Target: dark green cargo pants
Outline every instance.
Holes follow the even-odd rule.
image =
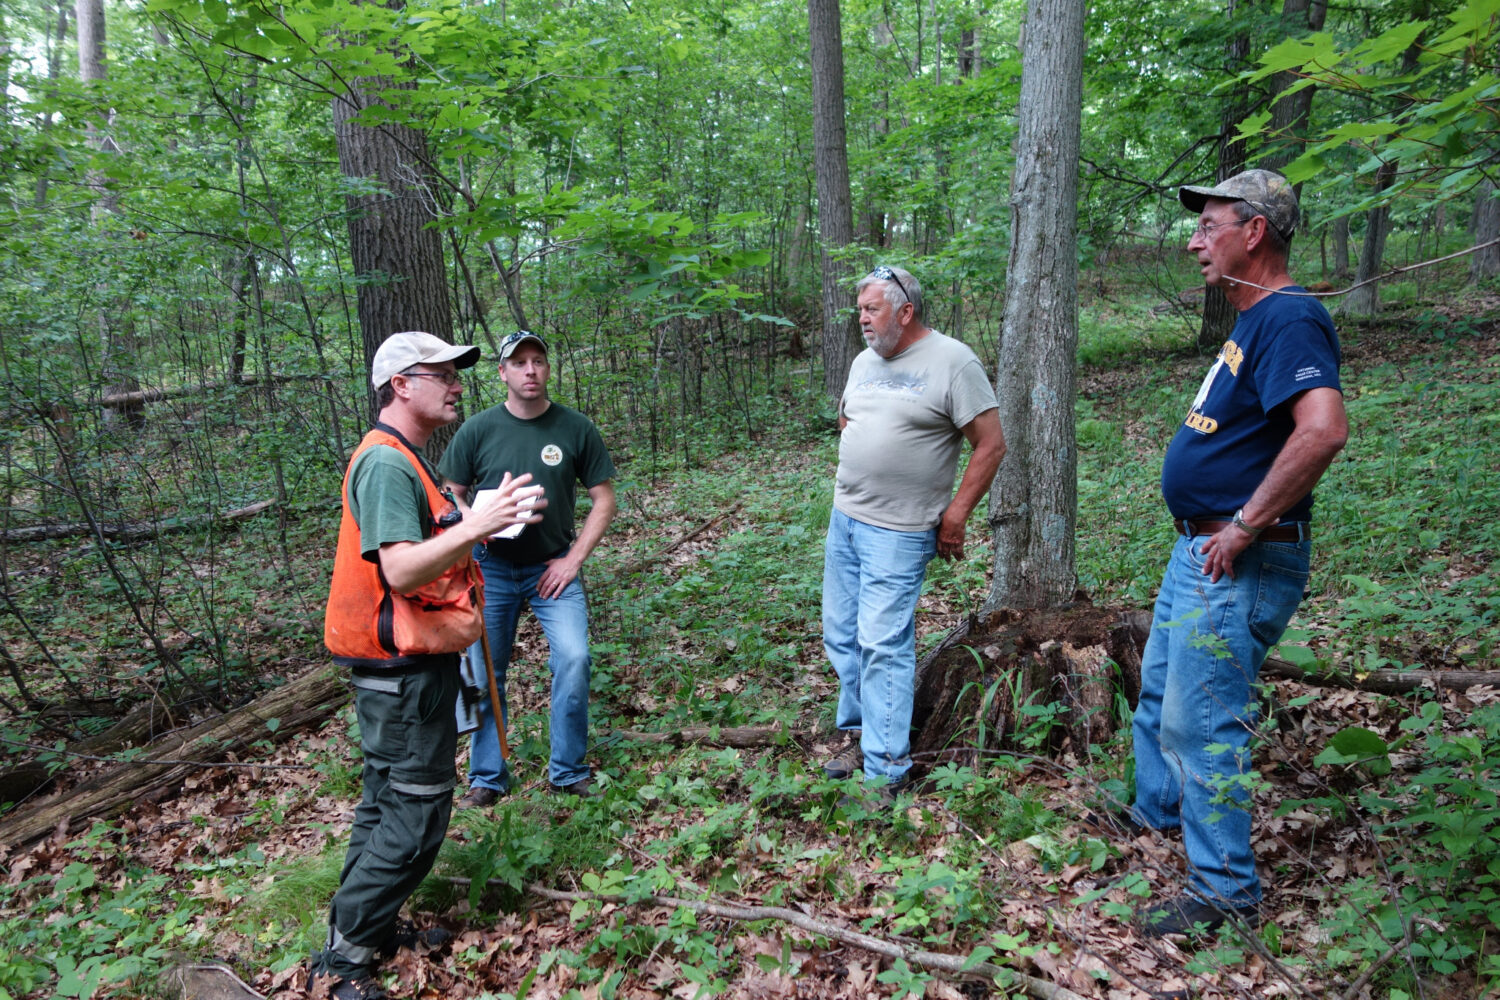
[[[355,701],[364,758],[362,802],[357,807],[339,887],[330,906],[328,941],[324,951],[314,957],[313,972],[348,977],[363,975],[373,968],[375,951],[392,934],[399,910],[432,867],[447,830],[455,781],[456,726],[454,708],[459,682],[456,654],[433,668],[395,677],[354,676]]]

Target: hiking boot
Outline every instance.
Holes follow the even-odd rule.
[[[388,1000],[388,994],[374,978],[367,973],[351,977],[335,977],[327,973],[315,973],[313,979],[326,976],[336,980],[329,989],[328,996],[337,1000]]]
[[[1168,934],[1186,934],[1193,935],[1214,931],[1228,921],[1246,925],[1252,930],[1261,924],[1258,904],[1232,905],[1227,903],[1213,904],[1194,896],[1186,894],[1169,898],[1137,915],[1136,922],[1140,930],[1148,936],[1159,937]]]
[[[398,918],[392,932],[376,950],[376,959],[382,962],[390,960],[403,948],[414,949],[419,945],[429,948],[436,948],[452,940],[453,934],[446,929],[438,926],[419,929],[413,921],[405,918]]]
[[[864,759],[861,747],[861,730],[842,730],[839,742],[835,743],[832,757],[823,764],[824,776],[834,780],[842,780],[862,772]]]
[[[494,789],[482,786],[472,786],[469,791],[458,800],[457,805],[458,809],[485,808],[491,806],[497,801],[501,793]]]
[[[553,783],[549,783],[550,791],[556,795],[573,795],[583,798],[593,797],[599,794],[591,776],[568,784],[560,785]]]

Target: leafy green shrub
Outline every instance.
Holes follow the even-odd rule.
[[[113,841],[116,831],[99,823],[83,838],[67,846],[91,860],[70,862],[59,875],[43,874],[0,889],[0,908],[23,915],[0,919],[0,999],[11,1000],[45,987],[58,997],[92,997],[102,990],[156,977],[196,937],[191,924],[203,905],[170,890],[168,877],[125,863],[104,878],[100,877],[124,857]]]
[[[1485,954],[1486,944],[1500,926],[1500,703],[1479,706],[1458,730],[1444,727],[1441,706],[1429,701],[1399,725],[1404,735],[1389,745],[1371,730],[1353,726],[1336,734],[1315,762],[1328,766],[1361,768],[1373,776],[1391,773],[1390,752],[1420,741],[1423,751],[1420,769],[1389,787],[1376,785],[1362,789],[1357,801],[1375,820],[1372,828],[1384,843],[1390,882],[1360,879],[1345,888],[1344,900],[1327,924],[1333,940],[1339,942],[1330,960],[1372,961],[1396,946],[1420,967],[1449,976],[1480,955],[1478,973],[1492,982],[1500,979],[1500,956]]]

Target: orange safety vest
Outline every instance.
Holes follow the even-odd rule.
[[[366,559],[361,552],[360,528],[349,510],[349,475],[357,458],[368,448],[382,445],[394,448],[409,460],[424,485],[432,517],[431,536],[442,533],[441,523],[457,511],[454,504],[442,491],[400,433],[380,423],[363,438],[350,461],[343,483],[344,502],[325,622],[325,642],[336,663],[353,668],[356,673],[405,673],[426,668],[433,654],[454,654],[468,648],[483,632],[481,572],[472,557],[467,555],[438,578],[409,593],[394,592],[384,578],[378,562]]]

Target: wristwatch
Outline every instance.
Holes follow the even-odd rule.
[[[1257,537],[1264,529],[1259,527],[1255,527],[1247,523],[1243,518],[1243,508],[1241,508],[1234,513],[1232,520],[1232,524],[1236,527],[1246,532],[1253,538]]]

